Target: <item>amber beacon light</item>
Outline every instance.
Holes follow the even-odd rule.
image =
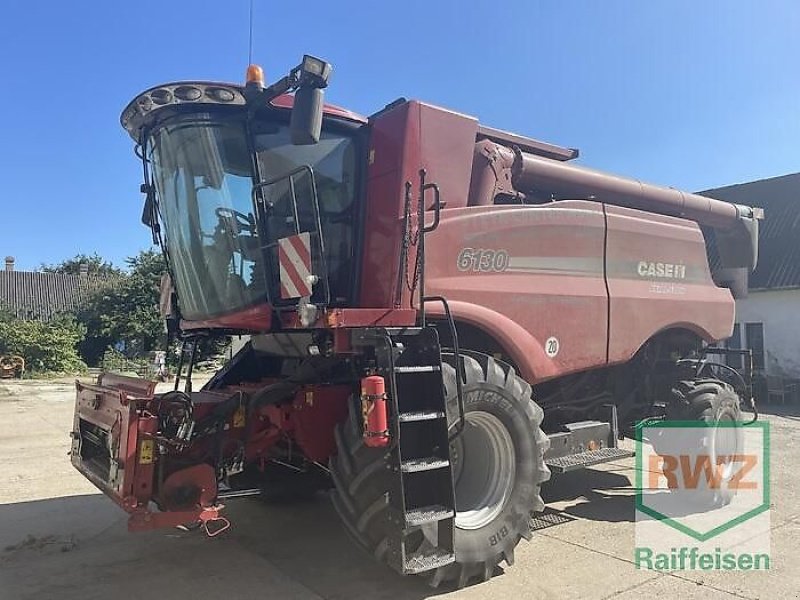
[[[264,72],[261,66],[255,64],[251,64],[247,67],[246,76],[246,80],[247,84],[255,85],[260,88],[264,88],[265,84]]]

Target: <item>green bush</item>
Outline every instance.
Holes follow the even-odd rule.
[[[76,315],[79,322],[86,326],[87,334],[79,349],[82,357],[91,365],[101,364],[105,351],[119,345],[127,357],[143,354],[163,346],[165,326],[158,309],[160,280],[165,268],[163,256],[155,251],[143,251],[127,260],[128,270],[109,277],[105,282],[94,289]]]
[[[151,361],[146,357],[130,357],[119,351],[113,348],[108,348],[104,354],[100,365],[103,371],[119,373],[134,373],[138,375],[145,375],[151,366]]]
[[[55,318],[47,322],[20,320],[6,313],[0,313],[0,354],[12,354],[24,357],[26,364],[26,371],[43,372],[74,373],[85,371],[86,365],[79,357],[77,346],[83,339],[86,332],[85,327],[76,322],[73,318],[65,316]]]

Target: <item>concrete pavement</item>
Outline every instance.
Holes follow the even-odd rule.
[[[515,565],[488,582],[461,590],[433,590],[413,578],[402,578],[375,563],[349,543],[326,496],[295,506],[271,506],[253,498],[230,502],[228,513],[233,529],[213,540],[200,533],[166,530],[128,535],[123,512],[72,469],[67,455],[74,393],[71,384],[9,381],[0,382],[0,600],[35,599],[206,599],[309,599],[420,600],[426,598],[489,600],[511,598],[688,598],[800,598],[800,544],[800,476],[797,469],[800,441],[800,411],[765,416],[772,424],[772,570],[768,572],[687,572],[663,574],[637,570],[633,564],[634,497],[632,459],[554,478],[545,491],[548,510],[536,520],[537,529],[533,541],[518,546]]]

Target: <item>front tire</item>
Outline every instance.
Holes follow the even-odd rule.
[[[464,352],[460,357],[466,376],[464,387],[465,430],[450,445],[450,454],[456,495],[455,542],[455,562],[425,574],[432,586],[453,582],[462,587],[475,578],[488,580],[502,560],[511,565],[514,561],[514,550],[522,538],[530,539],[529,516],[532,511],[542,511],[544,504],[540,495],[540,485],[550,477],[543,456],[550,442],[540,428],[543,415],[541,408],[531,400],[531,386],[519,378],[511,367],[484,354]],[[388,495],[392,474],[387,468],[389,458],[386,450],[367,448],[362,442],[359,412],[351,410],[349,419],[336,430],[338,455],[331,460],[330,466],[335,486],[333,497],[334,505],[347,530],[360,546],[383,562],[390,533],[388,517]],[[456,356],[443,353],[443,377],[447,395],[448,421],[452,432],[458,421],[456,389]],[[416,540],[420,547],[427,542],[424,530],[418,532]]]

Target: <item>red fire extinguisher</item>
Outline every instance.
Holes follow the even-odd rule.
[[[385,390],[385,381],[382,376],[372,375],[361,379],[361,403],[363,423],[363,435],[365,445],[369,447],[385,447],[389,444],[390,438],[388,429],[387,398]]]

